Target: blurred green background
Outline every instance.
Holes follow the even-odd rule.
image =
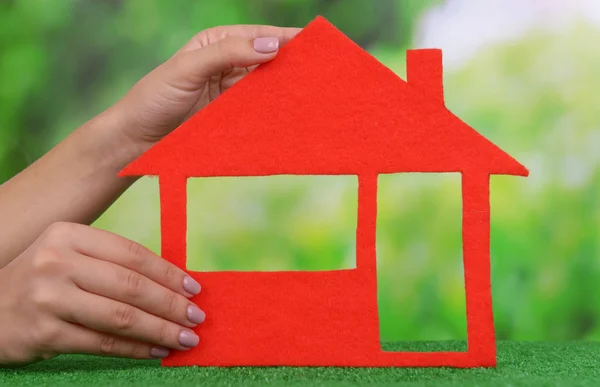
[[[196,33],[211,26],[242,23],[302,26],[321,14],[399,75],[405,76],[405,49],[416,47],[438,47],[444,49],[446,106],[528,167],[530,178],[492,177],[492,257],[494,308],[499,339],[539,340],[600,339],[600,201],[600,117],[597,94],[600,87],[599,13],[596,1],[535,1],[319,0],[1,0],[0,5],[0,184],[20,171],[87,120],[119,99],[132,84],[168,57]],[[322,270],[354,267],[357,185],[354,177],[325,177],[279,176],[259,178],[192,179],[189,183],[188,267],[197,270]],[[379,297],[382,341],[464,339],[466,335],[461,240],[460,176],[456,175],[418,175],[385,175],[380,178],[378,233]],[[158,183],[155,178],[143,178],[97,221],[96,226],[115,232],[160,252]]]

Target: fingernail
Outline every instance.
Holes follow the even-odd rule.
[[[196,295],[200,293],[201,289],[201,287],[199,283],[191,277],[189,276],[185,276],[183,282],[183,286],[186,291],[191,294]]]
[[[193,323],[198,324],[202,323],[205,319],[205,313],[197,307],[192,305],[189,305],[187,309],[187,317],[189,321]]]
[[[257,52],[262,53],[271,53],[277,51],[279,46],[279,42],[278,38],[274,37],[265,37],[261,38],[254,39],[254,48]]]
[[[153,358],[164,358],[168,356],[169,354],[169,350],[165,348],[161,348],[157,347],[156,348],[152,348],[150,353]]]
[[[194,333],[190,331],[182,331],[179,336],[179,343],[183,346],[189,348],[191,348],[197,346],[199,342],[199,337]]]

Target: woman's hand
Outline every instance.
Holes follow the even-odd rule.
[[[127,134],[139,147],[141,152],[166,135],[242,78],[258,65],[272,60],[276,55],[280,46],[284,44],[299,32],[299,28],[284,28],[268,26],[251,26],[237,25],[209,29],[199,33],[172,57],[137,83],[130,91],[115,107],[127,116],[125,128]]]
[[[190,329],[204,321],[205,315],[188,298],[200,292],[200,285],[181,270],[137,244],[110,233],[86,226],[68,223],[56,223],[51,226],[26,250],[0,272],[0,365],[23,364],[68,353],[74,353],[139,358],[158,358],[166,356],[169,349],[185,350],[197,345],[200,338]]]

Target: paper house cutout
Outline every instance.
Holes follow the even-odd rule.
[[[355,269],[314,272],[191,272],[204,289],[193,301],[207,312],[207,320],[195,329],[202,340],[197,348],[174,353],[162,361],[165,366],[201,365],[206,366],[342,366],[372,367],[391,366],[442,366],[463,367],[496,366],[496,350],[490,279],[490,228],[489,179],[491,174],[528,176],[526,168],[447,110],[443,101],[441,50],[433,49],[410,50],[407,54],[407,80],[400,78],[320,16],[283,47],[275,59],[254,71],[121,171],[120,176],[159,175],[163,258],[186,269],[186,182],[188,177],[294,175],[356,175],[358,179],[358,201],[356,261]],[[461,173],[463,206],[463,239],[468,343],[466,352],[386,352],[380,347],[375,249],[378,175],[404,172]]]

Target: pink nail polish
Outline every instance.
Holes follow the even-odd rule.
[[[201,287],[199,283],[191,277],[189,276],[185,276],[183,282],[183,286],[184,290],[193,295],[196,295],[200,293],[201,289]]]
[[[254,39],[254,48],[257,52],[262,53],[271,53],[277,51],[279,47],[279,42],[278,38],[274,37],[265,37],[261,38]]]
[[[203,322],[205,319],[205,313],[197,307],[193,305],[189,305],[187,309],[187,317],[189,321],[195,324],[199,324]]]
[[[188,348],[192,348],[198,345],[199,341],[199,337],[194,333],[190,331],[182,331],[179,336],[179,343],[183,346]]]
[[[153,358],[164,358],[168,356],[169,354],[169,350],[165,348],[155,347],[156,348],[152,348],[150,353]]]

